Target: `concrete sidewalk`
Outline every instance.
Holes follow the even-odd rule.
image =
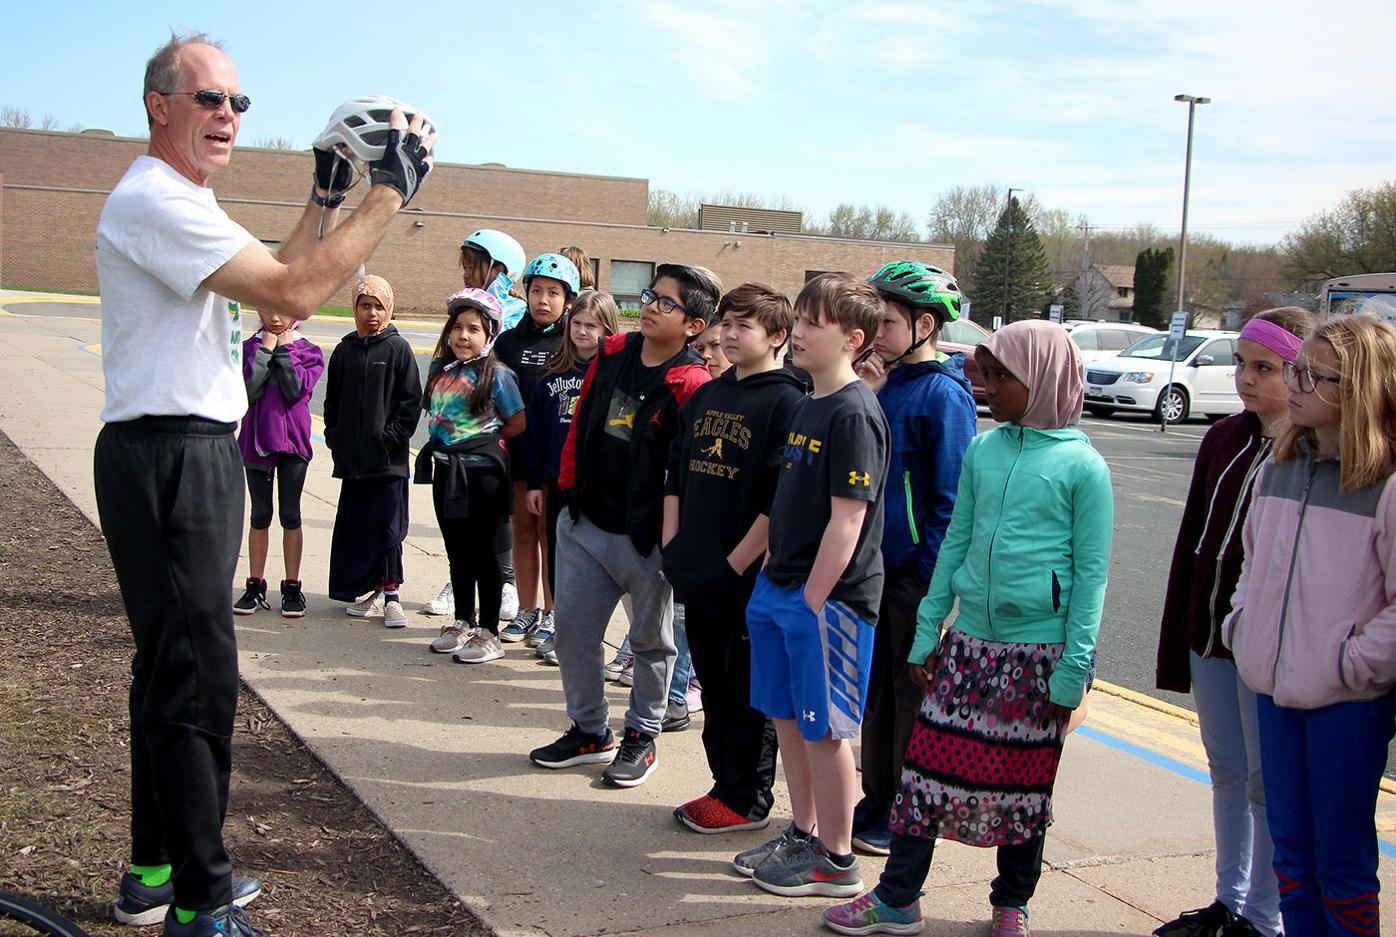
[[[730,856],[773,835],[789,818],[783,790],[769,831],[704,838],[681,829],[670,816],[671,807],[705,792],[707,774],[697,729],[661,737],[659,770],[646,785],[626,792],[601,786],[599,768],[551,772],[532,768],[525,754],[567,728],[558,673],[515,644],[499,663],[466,668],[425,649],[441,622],[414,614],[448,577],[426,487],[412,487],[412,525],[406,551],[408,629],[387,632],[378,620],[351,620],[323,595],[337,484],[330,476],[328,455],[318,443],[302,503],[307,535],[303,574],[311,606],[307,618],[291,622],[268,612],[238,620],[243,678],[429,867],[501,934],[816,934],[825,899],[780,899],[730,872]],[[1057,787],[1055,824],[1046,846],[1049,865],[1031,909],[1038,934],[1147,934],[1162,921],[1212,900],[1211,802],[1196,728],[1170,708],[1107,687],[1092,695],[1089,723],[1069,740]],[[18,294],[0,293],[0,428],[95,522],[91,454],[103,395],[97,314],[60,318],[9,314],[3,307]],[[949,843],[939,849],[923,901],[928,934],[984,934],[993,853]],[[1396,797],[1384,793],[1378,819],[1387,841],[1396,827]],[[1382,883],[1396,885],[1396,846],[1383,842]],[[881,862],[860,858],[865,884],[874,884]],[[267,579],[279,578],[280,554],[275,535]],[[625,698],[612,688],[616,726]],[[617,644],[624,631],[614,620],[608,637]]]

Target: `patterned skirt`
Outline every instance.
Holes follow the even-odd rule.
[[[906,754],[900,787],[891,812],[890,829],[903,835],[950,839],[977,846],[1013,845],[1043,834],[1052,821],[1051,799],[1066,723],[1055,720],[1044,726],[1044,711],[1049,701],[1047,681],[1062,653],[1063,644],[992,643],[950,628],[943,637],[937,670],[923,701]]]

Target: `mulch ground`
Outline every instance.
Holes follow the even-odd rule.
[[[119,878],[129,860],[129,767],[126,701],[132,645],[102,535],[4,436],[0,435],[0,744],[0,889],[25,893],[69,915],[93,935],[139,934],[109,916]],[[261,878],[266,891],[248,910],[254,924],[279,937],[424,934],[483,935],[489,933],[288,730],[268,708],[244,689],[239,703],[231,800],[225,835],[237,871]]]

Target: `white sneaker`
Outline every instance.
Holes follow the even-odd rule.
[[[504,621],[510,621],[516,617],[519,611],[519,599],[516,584],[507,582],[503,586],[501,598],[501,605],[499,620]]]
[[[348,616],[364,618],[383,612],[383,592],[376,591],[367,598],[361,601],[347,606],[344,611]]]
[[[389,601],[383,606],[384,626],[391,629],[402,628],[407,625],[407,617],[400,601]]]
[[[453,654],[453,658],[456,662],[469,664],[489,662],[505,657],[499,637],[482,628],[476,628],[470,635],[462,647]]]
[[[473,632],[473,627],[468,627],[467,623],[457,620],[449,625],[443,625],[439,636],[429,643],[430,650],[437,653],[452,653],[462,647],[466,639],[467,634]]]
[[[424,605],[421,610],[422,614],[434,616],[454,616],[454,596],[452,583],[448,581],[434,599]]]

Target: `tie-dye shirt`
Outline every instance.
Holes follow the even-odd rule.
[[[524,409],[516,378],[509,369],[496,363],[491,406],[478,413],[471,413],[468,406],[469,396],[476,383],[479,368],[474,364],[461,366],[457,361],[447,365],[432,383],[428,403],[428,427],[431,437],[443,446],[455,446],[479,435],[497,431],[505,420]]]

